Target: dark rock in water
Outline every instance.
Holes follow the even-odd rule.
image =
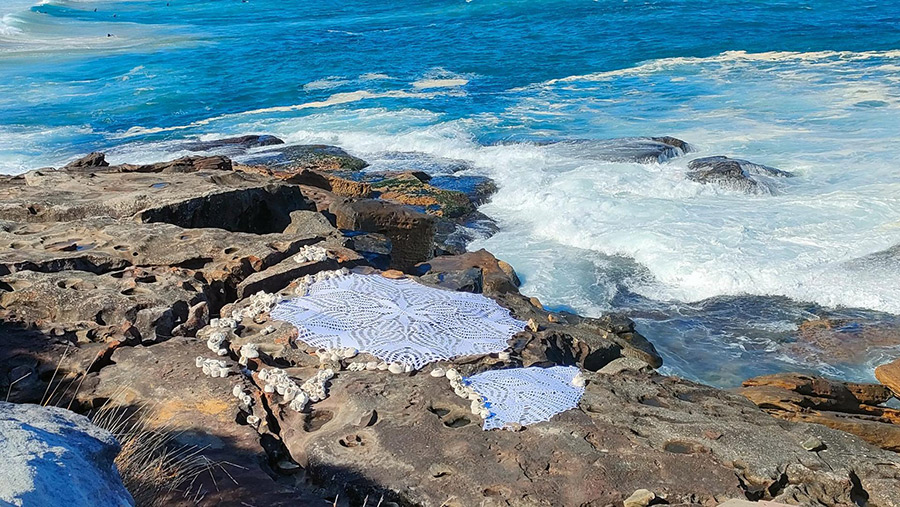
[[[340,171],[345,172],[354,172],[365,168],[368,164],[363,160],[349,154],[341,148],[325,145],[290,145],[255,153],[240,160],[245,165],[260,165],[282,169],[288,168],[293,169],[307,169],[330,172]]]
[[[0,453],[4,461],[0,474],[0,503],[7,505],[29,505],[51,507],[101,505],[134,506],[134,500],[125,487],[113,461],[121,448],[111,433],[94,425],[85,417],[61,408],[32,405],[19,405],[0,401]]]
[[[393,247],[392,254],[392,268],[404,270],[411,268],[418,263],[426,261],[433,256],[435,227],[434,218],[426,214],[414,211],[403,205],[371,199],[344,199],[334,201],[328,209],[335,216],[337,227],[343,230],[373,232],[385,235],[390,239]]]
[[[88,169],[109,166],[109,164],[105,159],[105,154],[98,152],[93,152],[82,158],[68,164],[62,169],[67,170]]]
[[[243,150],[251,148],[284,144],[284,141],[272,135],[247,135],[243,136],[206,141],[193,142],[183,145],[183,148],[192,151],[208,151],[223,148],[237,148]]]
[[[669,136],[664,136],[660,137],[651,137],[650,139],[681,149],[683,153],[687,153],[692,151],[690,144],[680,139]]]
[[[739,159],[734,159],[722,156],[702,157],[691,161],[687,166],[691,171],[686,174],[688,178],[697,182],[707,184],[711,183],[735,190],[751,193],[762,193],[769,194],[774,192],[775,188],[769,178],[775,178],[794,177],[793,173]]]
[[[492,179],[481,176],[435,176],[429,181],[430,185],[440,189],[451,191],[460,192],[466,194],[472,203],[477,206],[488,202],[493,194],[497,192],[497,185]]]
[[[624,138],[600,140],[578,140],[566,141],[550,144],[549,149],[561,151],[563,155],[572,157],[611,162],[662,163],[691,151],[689,144],[679,139],[670,137],[663,137],[645,138],[640,137],[636,138]]]

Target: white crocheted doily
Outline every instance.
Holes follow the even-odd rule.
[[[466,355],[494,353],[505,350],[512,335],[524,329],[525,323],[511,317],[509,311],[490,299],[479,294],[452,291],[428,287],[407,279],[388,279],[379,275],[350,274],[311,284],[308,295],[279,303],[270,314],[273,318],[293,323],[299,329],[299,339],[313,347],[333,349],[349,346],[368,353],[384,361],[401,363],[419,369],[427,363]]]
[[[484,421],[483,430],[501,428],[510,422],[525,425],[548,420],[556,414],[576,407],[584,392],[584,387],[573,385],[573,380],[580,370],[572,366],[557,366],[548,368],[533,367],[486,371],[464,379],[465,383],[485,399],[485,406],[491,413]]]

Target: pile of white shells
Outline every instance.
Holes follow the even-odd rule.
[[[388,371],[395,374],[410,373],[415,370],[413,367],[405,363],[393,362],[389,363],[382,361],[375,361],[363,362],[356,362],[350,363],[346,366],[348,371],[361,371],[365,370],[372,371]]]
[[[239,364],[243,366],[247,366],[249,359],[259,358],[258,344],[254,343],[247,343],[241,347],[240,352]]]
[[[339,347],[341,348],[331,349],[323,348],[317,349],[316,354],[321,364],[329,361],[334,362],[338,362],[342,360],[351,359],[357,356],[359,352],[355,347]]]
[[[207,347],[219,356],[223,356],[227,355],[228,351],[226,347],[226,333],[221,330],[217,329],[209,335],[207,342]]]
[[[248,298],[249,304],[239,310],[233,310],[231,317],[235,322],[240,322],[245,318],[254,319],[261,314],[268,313],[280,302],[281,298],[279,295],[260,291]]]
[[[253,399],[251,395],[243,390],[242,384],[236,384],[233,389],[232,393],[234,397],[241,401],[242,403],[248,407],[253,404]]]
[[[331,369],[319,369],[315,376],[307,380],[300,388],[309,396],[310,401],[315,402],[323,400],[328,396],[326,388],[326,384],[334,375],[334,371]]]
[[[303,246],[293,258],[295,262],[302,264],[308,262],[320,262],[328,259],[328,252],[323,248],[315,246]]]
[[[451,386],[456,394],[460,397],[471,401],[470,409],[473,414],[485,419],[490,416],[490,412],[486,406],[484,398],[473,389],[466,384],[458,371],[452,368],[445,370],[436,367],[431,373],[432,376],[439,377],[441,372],[449,381]]]
[[[259,379],[265,382],[263,389],[265,393],[276,393],[283,397],[283,400],[288,403],[291,409],[297,411],[302,411],[309,400],[309,396],[288,375],[284,370],[277,368],[259,370],[258,375]]]
[[[223,378],[227,377],[229,370],[225,361],[221,360],[205,358],[199,355],[196,359],[196,366],[203,369],[203,373],[214,378],[218,377]]]
[[[228,330],[236,328],[240,319],[228,318],[212,318],[209,323],[210,327],[224,329]]]
[[[351,272],[346,268],[342,268],[338,270],[321,271],[313,275],[307,275],[297,280],[297,285],[294,291],[295,295],[300,296],[305,296],[308,294],[309,288],[312,284],[341,276],[345,276]]]

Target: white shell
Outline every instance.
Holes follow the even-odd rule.
[[[404,366],[398,363],[392,363],[388,366],[388,370],[392,373],[397,374],[403,373],[404,371]]]
[[[452,368],[451,368],[446,371],[445,376],[452,381],[453,380],[457,380],[461,378],[461,376],[458,371]]]
[[[511,357],[509,352],[505,351],[503,351],[498,354],[498,358],[503,361],[508,361]]]
[[[431,376],[436,378],[445,376],[445,372],[442,368],[438,367],[435,367],[430,373]]]

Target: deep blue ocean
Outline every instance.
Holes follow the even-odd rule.
[[[872,379],[872,366],[900,352],[870,327],[896,326],[900,309],[900,262],[870,255],[900,243],[900,3],[894,1],[482,0],[411,1],[231,0],[0,0],[0,172],[13,173],[60,164],[90,151],[104,150],[112,162],[149,162],[180,157],[183,140],[250,133],[274,134],[291,143],[334,143],[371,162],[374,168],[440,167],[447,160],[465,160],[469,173],[495,178],[501,189],[481,210],[499,224],[501,233],[474,242],[515,265],[524,282],[523,293],[539,297],[546,306],[592,315],[625,310],[663,353],[667,372],[728,387],[751,375],[784,370],[815,371],[847,379]],[[690,158],[726,154],[797,173],[771,195],[752,195],[689,181],[685,176]],[[662,163],[615,163],[592,157],[591,142],[561,148],[547,142],[666,135],[687,140],[697,151]],[[829,316],[842,318],[838,349],[861,349],[859,353],[836,354],[800,335],[800,322]]]

